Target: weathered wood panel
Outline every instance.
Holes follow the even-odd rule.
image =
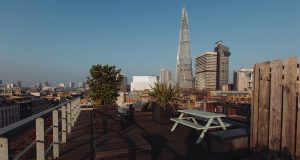
[[[259,92],[259,78],[260,80],[259,71],[259,65],[257,64],[255,65],[254,66],[254,82],[252,96],[253,96],[252,101],[251,118],[251,128],[250,139],[251,137],[250,144],[251,148],[255,150],[257,149],[257,134],[258,126],[257,128],[258,118],[258,110]],[[256,91],[258,92],[255,92]]]
[[[281,113],[282,107],[282,64],[283,66],[282,61],[278,60],[271,62],[271,79],[270,106],[270,116],[269,137],[269,149],[272,151],[280,151],[281,131],[281,121],[282,111]]]
[[[262,63],[259,68],[260,72],[259,86],[259,96],[258,115],[258,145],[259,149],[267,149],[268,144],[268,140],[269,120],[269,113],[270,89],[270,62],[265,62],[267,63]]]
[[[253,151],[262,151],[266,148],[270,151],[274,151],[280,154],[283,158],[291,154],[300,157],[300,140],[298,140],[300,136],[300,119],[299,94],[300,90],[299,77],[300,72],[299,69],[299,58],[294,57],[284,60],[277,60],[270,63],[266,62],[254,65],[253,101],[252,99],[250,145]]]
[[[284,74],[283,81],[283,95],[282,124],[282,142],[281,146],[283,154],[288,153],[292,153],[294,152],[295,142],[295,134],[296,112],[296,107],[295,103],[296,93],[295,91],[296,87],[296,77],[297,59],[294,57],[283,61],[283,67],[284,65],[283,74]]]
[[[297,109],[297,114],[296,117],[297,115],[296,134],[296,144],[295,153],[298,159],[300,159],[300,138],[299,140],[300,134],[300,58],[298,58],[297,65],[297,80],[296,84],[297,92],[297,104],[296,104],[297,106],[296,111]]]

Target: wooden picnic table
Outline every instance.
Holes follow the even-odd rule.
[[[197,141],[195,142],[198,144],[201,142],[204,137],[204,136],[208,129],[215,128],[221,128],[226,131],[226,127],[230,126],[230,124],[223,122],[221,118],[224,117],[226,117],[226,115],[217,113],[203,111],[199,110],[189,109],[186,110],[179,110],[177,111],[181,113],[180,116],[177,118],[171,118],[170,120],[175,122],[175,123],[172,128],[171,131],[174,131],[178,124],[181,124],[198,130],[202,130],[202,131]],[[203,121],[207,122],[206,123],[205,125],[202,125],[197,122],[196,119]],[[187,115],[187,117],[184,117],[184,115]]]

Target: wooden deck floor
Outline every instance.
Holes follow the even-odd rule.
[[[60,158],[58,159],[67,160],[88,160],[93,159],[93,154],[92,131],[92,124],[91,117],[92,111],[82,111],[75,125],[72,129],[72,133],[67,136],[67,143],[61,145],[60,148]]]
[[[207,159],[223,159],[214,157],[208,150],[208,140],[204,139],[201,144],[195,144],[196,140],[199,135],[197,131],[181,125],[178,126],[174,132],[170,131],[172,124],[166,125],[159,125],[153,122],[151,118],[151,113],[135,113],[135,123],[129,127],[123,130],[119,119],[114,111],[95,110],[93,111],[83,111],[80,116],[71,133],[67,138],[67,143],[60,146],[61,148],[60,159],[67,160],[86,160],[90,159],[113,160],[150,160],[166,160]]]

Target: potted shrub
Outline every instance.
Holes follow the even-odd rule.
[[[107,65],[109,64],[104,65],[96,64],[91,67],[89,71],[90,75],[87,79],[87,82],[89,86],[89,96],[93,103],[93,117],[94,126],[95,130],[102,130],[104,134],[109,130],[121,130],[121,122],[119,122],[119,118],[117,116],[118,111],[117,110],[116,102],[118,94],[123,77],[120,73],[121,73],[121,69],[117,69],[114,65]]]
[[[160,124],[167,124],[171,123],[170,119],[171,117],[175,117],[177,114],[177,108],[178,102],[180,99],[180,88],[176,85],[168,85],[165,83],[155,83],[154,85],[148,93],[149,99],[149,107],[152,107],[152,120],[157,123]]]

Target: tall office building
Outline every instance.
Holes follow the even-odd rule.
[[[75,87],[75,83],[73,82],[69,82],[69,86],[70,88],[74,88]]]
[[[161,69],[160,74],[159,81],[160,83],[164,83],[168,85],[171,84],[172,84],[171,71],[167,69]]]
[[[0,85],[2,85],[2,80],[0,80]]]
[[[188,19],[187,12],[185,7],[182,8],[181,22],[181,26],[179,36],[179,41],[177,57],[176,72],[176,79],[178,85],[179,83],[179,87],[185,89],[192,89],[193,85],[192,65],[191,51],[189,34]]]
[[[86,83],[84,82],[78,82],[78,87],[81,88],[85,88],[86,87]]]
[[[242,69],[234,71],[234,89],[240,91],[247,91],[247,90],[252,88],[253,80],[253,69],[249,69],[243,68]]]
[[[50,87],[50,83],[47,81],[44,82],[44,87]]]
[[[65,86],[65,84],[61,82],[60,84],[59,82],[59,87],[60,87],[64,88]]]
[[[217,53],[215,52],[204,52],[204,53],[196,57],[195,62],[195,89],[200,90],[206,89],[209,90],[216,90],[216,86],[217,68]]]
[[[120,87],[120,90],[118,91],[123,92],[128,92],[129,90],[129,86],[126,84],[128,84],[127,81],[127,76],[126,76],[123,74],[120,75],[123,77]]]
[[[39,83],[36,83],[35,87],[39,89],[43,88],[42,87],[42,83],[41,82],[37,82]]]
[[[23,87],[21,85],[21,81],[19,79],[17,82],[18,87],[22,88],[20,87]]]
[[[214,49],[215,52],[217,52],[217,84],[216,88],[217,90],[221,90],[223,85],[228,85],[229,73],[229,57],[231,54],[231,52],[229,52],[229,47],[226,46],[222,44],[222,41],[215,42],[216,46]]]

